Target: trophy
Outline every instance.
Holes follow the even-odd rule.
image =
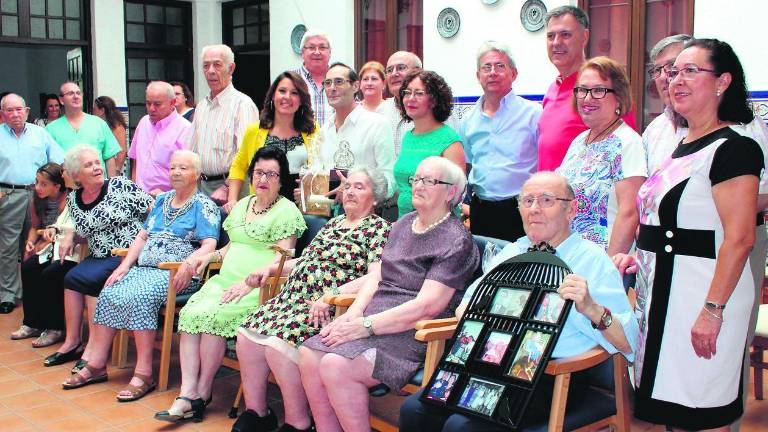
[[[326,196],[329,191],[329,170],[325,168],[319,150],[323,140],[319,133],[313,140],[311,145],[308,149],[308,163],[302,166],[299,171],[300,185],[300,205],[301,211],[305,214],[323,216],[328,218],[331,214],[331,208],[334,201]]]

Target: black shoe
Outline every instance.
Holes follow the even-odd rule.
[[[268,414],[261,418],[254,410],[246,409],[239,417],[232,427],[231,432],[264,432],[271,431],[277,428],[278,418],[271,409],[268,409]]]
[[[191,419],[195,422],[202,422],[204,413],[206,406],[204,400],[200,398],[192,399],[180,396],[175,399],[180,399],[185,400],[190,403],[191,409],[179,414],[173,414],[168,411],[162,411],[158,412],[153,416],[156,420],[174,423],[184,420]]]
[[[293,426],[289,424],[285,423],[275,432],[311,432],[315,431],[315,428],[312,424],[309,428],[305,429],[298,429]]]
[[[0,314],[7,314],[11,313],[14,309],[15,307],[15,303],[11,302],[1,302],[0,305]]]
[[[78,346],[68,352],[62,353],[58,351],[52,354],[45,358],[44,362],[44,366],[48,367],[57,365],[80,359],[83,352],[82,345],[83,344],[79,344]]]

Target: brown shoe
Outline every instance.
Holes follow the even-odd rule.
[[[41,331],[37,329],[24,325],[23,325],[11,334],[11,340],[19,340],[39,336],[41,333]]]
[[[136,386],[129,384],[117,394],[117,402],[128,402],[138,400],[156,388],[156,384],[153,380],[151,376],[135,373],[133,377],[138,378],[143,382],[140,386]],[[130,393],[128,396],[120,395],[125,392]]]
[[[62,385],[63,389],[66,390],[74,389],[97,383],[108,381],[108,376],[106,371],[106,367],[100,369],[96,369],[88,365],[86,365],[80,372],[71,375]],[[86,377],[81,373],[85,371],[90,375]]]
[[[32,342],[32,346],[35,348],[40,348],[49,346],[57,343],[65,339],[65,335],[63,330],[44,330],[35,341]]]

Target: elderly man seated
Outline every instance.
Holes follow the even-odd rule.
[[[569,315],[553,352],[552,357],[568,357],[583,353],[598,345],[612,353],[620,351],[629,361],[633,360],[639,329],[623,287],[621,278],[613,263],[601,247],[570,231],[570,222],[576,214],[576,203],[573,190],[562,175],[551,172],[541,172],[534,175],[523,185],[519,200],[519,206],[526,236],[507,246],[494,259],[491,269],[518,254],[525,253],[531,245],[544,241],[556,249],[556,254],[574,271],[564,279],[558,291],[563,299],[573,300],[575,308]],[[504,430],[501,426],[447,411],[441,408],[420,403],[421,392],[409,397],[401,408],[400,431],[489,431]],[[535,391],[522,425],[530,425],[548,415],[554,381],[552,377],[544,375]],[[588,385],[583,375],[574,374],[570,385],[569,402],[582,401],[581,395]],[[477,280],[467,291],[457,314],[464,310],[479,282]]]

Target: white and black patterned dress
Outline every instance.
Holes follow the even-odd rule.
[[[175,195],[175,191],[170,191],[159,195],[145,225],[148,237],[144,247],[138,259],[138,265],[132,267],[123,279],[104,289],[99,296],[94,318],[95,323],[113,328],[133,330],[156,330],[159,310],[166,300],[169,281],[169,271],[156,268],[159,263],[183,261],[195,250],[200,241],[208,238],[217,239],[220,225],[220,212],[212,200],[198,191],[182,208],[175,209],[169,205]],[[199,290],[200,282],[194,279],[182,293]]]

